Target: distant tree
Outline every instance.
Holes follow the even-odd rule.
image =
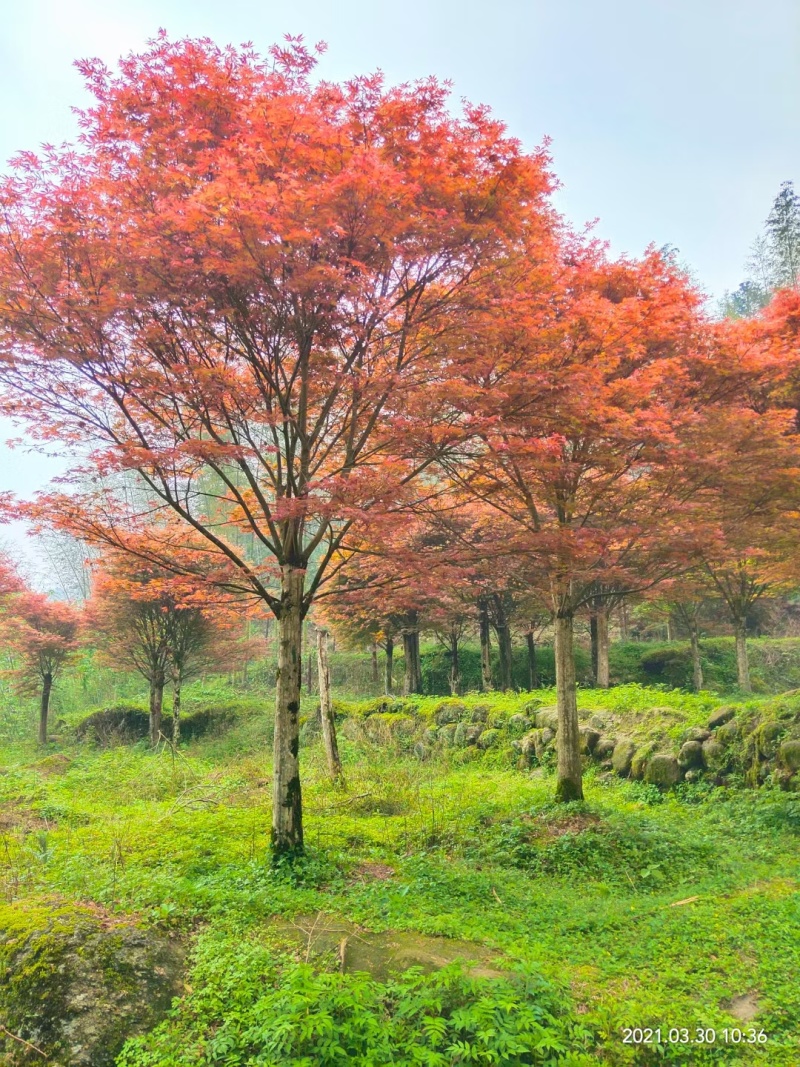
[[[775,267],[775,288],[797,288],[800,277],[800,196],[795,192],[793,181],[784,181],[774,201],[765,225]]]
[[[21,585],[13,573],[0,576],[0,585],[5,590],[0,618],[3,635],[19,664],[15,672],[16,683],[22,692],[38,693],[40,700],[38,740],[43,746],[47,740],[50,701],[54,683],[78,650],[79,614],[71,605],[48,598]]]

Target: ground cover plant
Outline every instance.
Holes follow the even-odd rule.
[[[790,1064],[797,1062],[798,875],[800,818],[797,794],[769,786],[756,790],[699,782],[665,790],[589,767],[585,801],[565,806],[552,802],[552,763],[519,770],[509,749],[446,748],[421,761],[402,737],[370,741],[363,730],[380,700],[341,702],[350,714],[339,723],[346,792],[330,783],[317,732],[304,730],[302,758],[308,773],[307,853],[299,864],[272,864],[263,812],[271,783],[259,749],[263,721],[242,695],[240,717],[219,732],[152,751],[144,737],[137,743],[86,744],[66,730],[45,755],[28,740],[5,743],[2,752],[2,891],[15,923],[3,922],[4,966],[20,940],[49,927],[56,956],[58,927],[87,905],[102,927],[129,922],[189,954],[183,989],[169,1014],[114,1052],[124,1066],[231,1063],[673,1063]],[[581,713],[623,715],[626,728],[675,736],[707,720],[723,699],[634,686],[581,692]],[[490,705],[493,720],[509,719],[531,702],[547,706],[553,691],[517,694],[474,694],[461,699],[467,708]],[[35,1044],[48,1037],[30,1024],[24,982],[0,993],[7,1028]],[[195,684],[184,699],[187,720],[220,691]],[[666,1040],[675,1028],[720,1035],[705,1047]],[[629,1027],[662,1029],[661,1046],[624,1043]],[[33,1062],[36,1054],[8,1037],[9,1062]],[[419,716],[432,723],[441,699],[418,697]],[[50,1035],[50,1051],[67,1048],[64,1036]],[[750,1031],[767,1036],[767,1045],[746,1043]],[[307,701],[302,717],[313,724],[314,701]],[[147,951],[165,952],[159,939]]]

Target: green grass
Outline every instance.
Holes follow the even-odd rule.
[[[6,817],[0,843],[0,894],[23,910],[49,898],[89,902],[180,933],[195,944],[189,993],[155,1034],[131,1045],[120,1062],[127,1067],[196,1065],[394,1063],[726,1064],[795,1067],[800,1061],[800,796],[779,792],[684,786],[666,796],[638,783],[587,773],[585,803],[556,808],[550,771],[518,772],[494,752],[482,758],[456,751],[420,763],[401,749],[342,739],[347,791],[330,786],[317,745],[303,749],[307,857],[294,869],[270,867],[267,854],[270,792],[266,721],[253,714],[227,735],[152,754],[143,746],[97,750],[70,745],[68,730],[46,758],[17,730],[0,750],[0,809]],[[505,978],[478,978],[455,968],[385,981],[339,972],[337,959],[309,959],[277,934],[272,917],[296,919],[322,911],[374,931],[395,930],[474,941],[498,954]],[[581,706],[621,714],[632,731],[677,733],[704,720],[719,699],[629,686],[606,692],[581,691]],[[768,1035],[767,1048],[728,1045],[643,1047],[622,1043],[624,1027],[715,1028],[739,1026],[722,1005],[751,991],[759,996],[755,1025]],[[500,717],[514,713],[529,697],[509,695],[465,697],[467,704],[488,703]],[[231,696],[229,685],[192,691],[191,705]],[[420,713],[431,715],[442,698],[419,698]],[[364,864],[382,864],[390,877],[364,876]]]

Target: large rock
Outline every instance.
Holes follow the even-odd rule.
[[[589,726],[581,726],[579,729],[579,738],[580,750],[583,755],[591,755],[594,751],[598,741],[600,740],[600,733],[596,730]]]
[[[487,723],[491,708],[485,705],[476,705],[472,710],[470,717],[470,721],[473,723]]]
[[[531,727],[531,723],[527,716],[520,714],[514,714],[509,717],[506,724],[509,734],[515,737],[523,735]]]
[[[782,764],[791,771],[796,771],[800,770],[800,740],[793,739],[785,741],[780,745],[779,752],[779,758]]]
[[[602,761],[612,757],[616,744],[615,738],[600,737],[595,746],[593,752],[594,758]]]
[[[0,907],[0,1022],[20,1040],[16,1041],[0,1031],[0,1062],[9,1067],[46,1061],[39,1055],[34,1056],[23,1040],[40,1050],[48,1061],[61,1067],[112,1067],[126,1038],[150,1030],[169,1010],[173,997],[180,994],[184,955],[178,943],[95,909],[49,904]]]
[[[785,724],[778,721],[766,721],[759,727],[757,733],[759,754],[766,759],[773,759],[777,754],[780,744],[780,740],[786,731]]]
[[[477,747],[484,750],[493,747],[497,745],[502,735],[501,731],[497,729],[488,729],[483,731],[477,739]]]
[[[682,742],[693,741],[698,741],[702,743],[711,736],[711,732],[707,729],[699,727],[691,727],[685,731],[682,737]]]
[[[733,721],[724,724],[717,729],[714,735],[714,739],[720,743],[725,745],[730,744],[737,740],[741,735],[741,730],[739,724]]]
[[[632,762],[636,751],[636,747],[632,741],[628,739],[619,739],[614,747],[612,757],[612,767],[615,772],[622,777],[626,777],[630,774],[632,767]]]
[[[631,762],[629,778],[639,781],[644,779],[648,763],[652,752],[651,748],[648,746],[643,749],[636,751]]]
[[[670,788],[679,782],[681,777],[681,769],[675,756],[663,753],[656,753],[649,759],[643,779],[649,784],[655,785],[661,789],[666,789]]]
[[[725,747],[713,738],[711,738],[702,743],[702,756],[704,765],[710,770],[717,773],[726,769],[728,761],[728,755]]]
[[[435,709],[434,716],[434,720],[438,726],[456,723],[462,719],[467,710],[464,704],[454,702],[441,704]]]
[[[430,745],[436,743],[438,736],[438,729],[434,727],[430,727],[425,730],[422,738],[423,742]]]
[[[703,746],[701,742],[697,740],[691,740],[684,743],[678,755],[678,762],[681,767],[685,769],[702,767],[703,763]]]
[[[730,721],[736,714],[736,708],[729,706],[722,706],[712,713],[709,718],[708,723],[709,728],[713,730],[722,725]]]
[[[557,707],[553,706],[549,706],[538,709],[535,716],[535,724],[538,729],[548,728],[557,732],[558,724],[558,714]]]
[[[589,725],[602,732],[608,724],[606,716],[595,713],[589,718]]]
[[[439,742],[446,746],[450,746],[454,744],[455,734],[458,726],[454,723],[449,723],[440,727],[437,733],[437,735]]]

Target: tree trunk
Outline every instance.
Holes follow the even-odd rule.
[[[449,680],[451,695],[455,696],[459,694],[460,684],[459,642],[457,635],[453,634],[451,638],[450,650],[451,660]]]
[[[378,645],[374,642],[371,647],[371,656],[372,682],[376,687],[379,683]]]
[[[498,641],[499,659],[500,687],[503,691],[513,690],[512,661],[513,655],[511,637],[511,630],[504,602],[501,594],[494,594],[496,620],[495,629]]]
[[[339,754],[331,695],[330,676],[328,657],[328,632],[323,629],[317,629],[317,659],[319,686],[321,724],[323,740],[329,774],[334,783],[343,783],[341,760]]]
[[[160,740],[162,724],[163,693],[165,682],[163,673],[155,673],[152,678],[150,684],[150,694],[149,711],[150,715],[149,730],[149,738],[151,747],[155,748]]]
[[[590,615],[590,634],[591,662],[592,678],[595,685],[597,685],[598,675],[598,663],[599,659],[598,652],[598,623],[596,611],[592,611]]]
[[[276,683],[275,727],[273,760],[273,798],[271,842],[274,856],[300,854],[303,850],[302,804],[299,768],[299,724],[302,641],[302,603],[304,583],[304,570],[284,564],[281,577],[281,600],[278,611],[278,665]]]
[[[738,681],[738,685],[740,690],[748,693],[752,691],[749,668],[748,652],[746,638],[746,625],[743,620],[736,623],[735,638]]]
[[[529,671],[529,686],[530,690],[535,690],[539,688],[539,677],[534,634],[531,630],[526,635],[528,663]]]
[[[181,702],[182,676],[180,671],[173,672],[173,694],[172,717],[172,741],[174,745],[178,745],[180,738],[180,724]]]
[[[609,615],[607,607],[601,607],[596,615],[597,633],[597,662],[596,683],[599,688],[607,689],[610,685],[609,640]]]
[[[48,672],[43,675],[43,683],[41,696],[38,735],[38,743],[44,746],[47,742],[47,737],[49,706],[53,680],[53,674]]]
[[[623,598],[620,603],[619,608],[619,617],[621,636],[624,641],[629,641],[629,623],[627,607],[627,601]]]
[[[415,630],[404,630],[402,635],[404,651],[404,665],[405,669],[404,678],[403,694],[408,695],[421,692],[421,668],[419,660],[419,633]]]
[[[481,669],[482,689],[487,692],[493,689],[491,666],[490,631],[488,604],[484,598],[480,598],[478,602],[479,618],[479,626],[481,657]]]
[[[313,686],[313,656],[310,650],[307,659],[306,682],[306,688],[309,693],[311,693]]]
[[[385,695],[388,696],[392,694],[393,688],[393,662],[394,640],[390,636],[385,639],[386,662],[385,667]]]
[[[583,799],[581,759],[580,755],[576,681],[573,641],[573,617],[571,613],[555,616],[555,654],[558,720],[557,743],[557,776],[556,799],[565,802]]]
[[[696,620],[690,624],[690,637],[691,655],[693,679],[693,687],[696,692],[703,690],[703,676],[699,642],[699,637]]]

